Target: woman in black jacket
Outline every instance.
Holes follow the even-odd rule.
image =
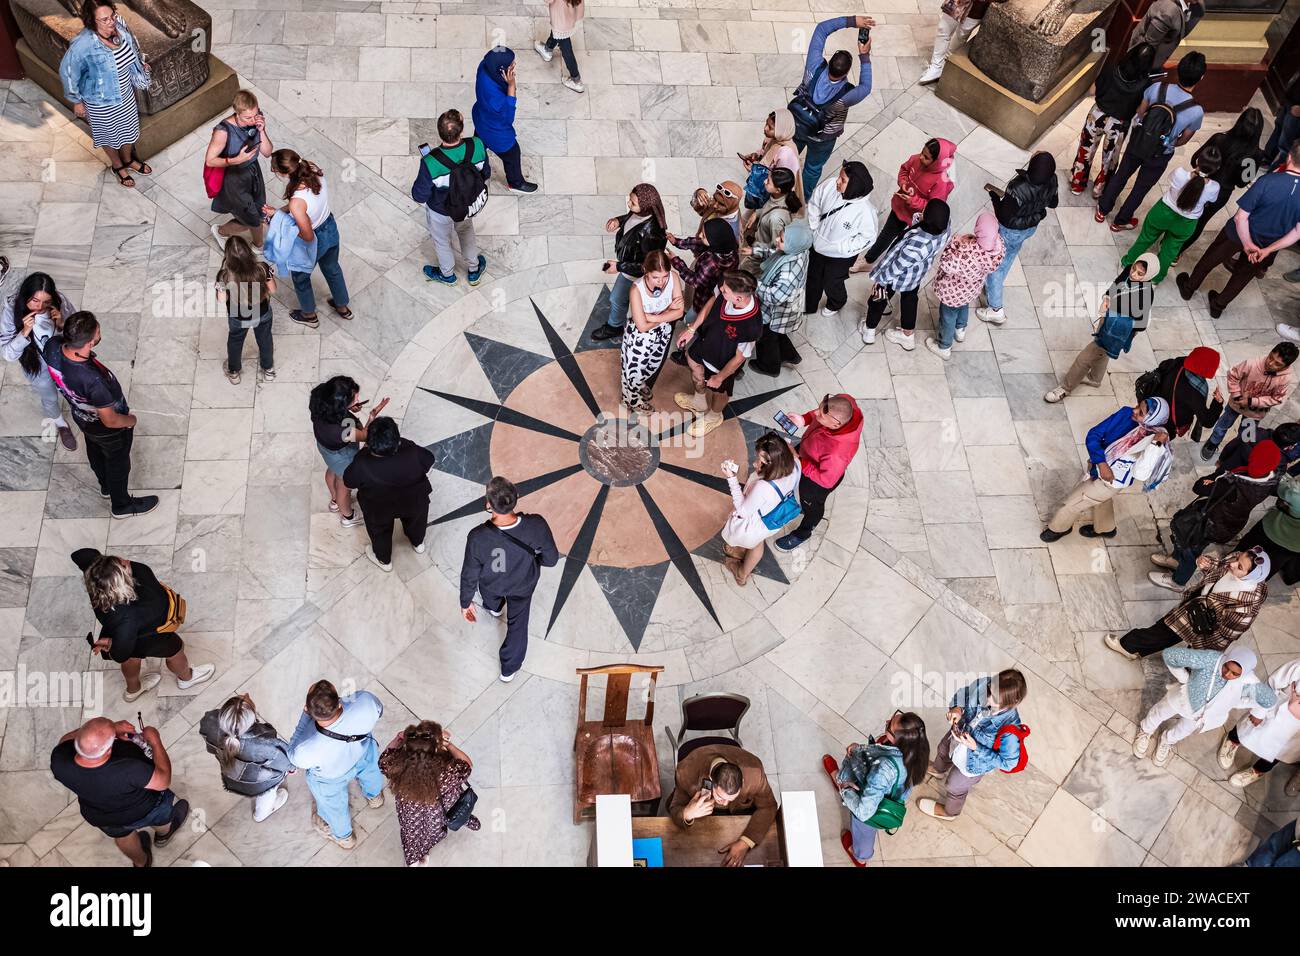
[[[365,447],[355,457],[342,476],[345,486],[358,489],[357,497],[371,543],[366,550],[367,557],[384,571],[392,572],[392,540],[395,521],[401,520],[404,533],[417,553],[424,554],[431,485],[426,475],[436,459],[430,450],[401,437],[396,422],[387,416],[374,419],[369,425]]]
[[[206,712],[200,720],[199,731],[205,742],[207,751],[218,757],[224,789],[233,793],[254,798],[253,816],[254,822],[262,822],[287,802],[290,793],[281,784],[294,769],[288,755],[289,744],[279,736],[274,727],[259,717],[250,696],[245,693],[230,698],[220,708]]]
[[[1093,188],[1093,198],[1099,198],[1106,180],[1114,173],[1119,164],[1121,147],[1145,90],[1151,81],[1150,76],[1156,52],[1152,45],[1144,42],[1135,46],[1115,65],[1102,71],[1095,83],[1095,101],[1085,121],[1072,171],[1070,190],[1075,195],[1083,193],[1088,185],[1092,161],[1099,144],[1101,148],[1101,168]]]
[[[1249,185],[1257,176],[1266,172],[1265,158],[1259,144],[1264,122],[1262,114],[1256,107],[1248,107],[1239,117],[1230,130],[1214,134],[1193,153],[1192,164],[1196,163],[1209,147],[1217,148],[1221,157],[1219,172],[1211,177],[1219,186],[1219,195],[1206,205],[1190,236],[1181,248],[1186,251],[1199,239],[1206,225],[1228,202],[1235,190]]]
[[[627,200],[628,210],[627,214],[609,219],[606,224],[606,231],[615,234],[616,259],[607,260],[602,268],[607,273],[617,273],[610,295],[610,312],[605,324],[592,332],[591,339],[601,341],[621,337],[628,317],[630,291],[634,280],[643,276],[642,262],[650,252],[665,249],[667,240],[666,218],[660,194],[653,185],[642,183],[634,187]]]
[[[976,309],[976,318],[994,325],[1001,325],[1007,320],[1003,308],[1003,285],[1021,247],[1033,234],[1050,209],[1059,205],[1055,158],[1047,151],[1033,153],[1024,169],[1019,169],[1004,190],[985,184],[999,225],[999,234],[1005,250],[1001,264],[985,281],[985,296],[988,307]]]
[[[1149,394],[1166,399],[1170,406],[1170,420],[1167,426],[1174,436],[1182,436],[1197,422],[1202,426],[1213,426],[1223,409],[1223,395],[1217,383],[1211,396],[1208,384],[1216,374],[1220,359],[1218,351],[1205,346],[1198,346],[1185,357],[1167,359],[1159,364],[1155,370],[1158,380],[1155,390]]]
[[[1173,555],[1151,554],[1151,562],[1166,571],[1148,573],[1149,580],[1158,586],[1181,592],[1196,572],[1196,560],[1210,543],[1228,544],[1236,539],[1245,527],[1254,508],[1275,494],[1280,473],[1281,450],[1272,440],[1255,443],[1245,467],[1226,470],[1221,466],[1212,473],[1197,480],[1192,487],[1198,498],[1174,515],[1170,525],[1173,548]],[[1204,520],[1203,527],[1197,520],[1201,515]]]

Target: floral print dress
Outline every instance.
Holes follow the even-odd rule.
[[[470,771],[469,765],[460,759],[452,759],[443,769],[440,776],[440,801],[436,804],[427,804],[396,797],[396,809],[405,863],[410,867],[423,862],[432,849],[445,838],[448,832],[446,814],[460,798],[467,784]],[[387,775],[390,767],[393,750],[389,747],[379,758],[379,769]],[[481,828],[481,823],[476,816],[470,816],[466,828],[476,831]]]

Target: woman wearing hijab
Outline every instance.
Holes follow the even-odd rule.
[[[766,202],[750,219],[744,233],[745,246],[740,249],[741,257],[740,268],[758,278],[761,272],[761,260],[754,253],[754,247],[770,249],[787,224],[802,210],[803,204],[794,191],[797,180],[795,174],[782,167],[777,167],[766,180],[764,191],[768,198]]]
[[[1092,325],[1093,338],[1076,356],[1066,374],[1063,383],[1044,394],[1044,401],[1054,404],[1060,402],[1082,383],[1098,389],[1103,385],[1109,362],[1130,349],[1137,332],[1145,329],[1154,290],[1150,277],[1159,266],[1158,258],[1153,253],[1145,253],[1124,270],[1101,301],[1099,315]],[[1140,328],[1135,313],[1141,316]]]
[[[1295,764],[1300,760],[1300,658],[1284,664],[1273,673],[1268,683],[1278,698],[1263,717],[1252,713],[1241,717],[1237,724],[1227,732],[1217,754],[1219,766],[1226,771],[1232,768],[1238,749],[1243,746],[1257,758],[1253,764],[1232,775],[1229,779],[1230,785],[1240,788],[1247,787],[1269,772],[1280,762]],[[1294,796],[1292,784],[1298,777],[1294,775],[1285,788],[1288,796]]]
[[[950,358],[952,341],[964,342],[970,303],[976,299],[987,278],[1001,263],[1004,253],[996,219],[990,212],[984,212],[978,216],[973,234],[959,235],[950,241],[939,258],[937,271],[933,286],[940,312],[936,336],[926,337],[926,347],[946,361]]]
[[[697,238],[702,237],[704,224],[708,221],[716,219],[724,220],[730,227],[738,243],[741,232],[739,211],[743,196],[743,191],[739,184],[732,181],[724,181],[717,184],[712,194],[702,187],[695,189],[690,205],[700,218],[696,233]]]
[[[1144,463],[1144,469],[1136,468],[1140,455],[1153,446],[1163,447],[1169,438],[1165,427],[1169,413],[1169,406],[1163,399],[1149,398],[1131,407],[1121,408],[1088,431],[1086,442],[1089,459],[1089,471],[1067,497],[1040,536],[1041,541],[1051,543],[1070,533],[1077,518],[1091,511],[1092,521],[1079,527],[1080,534],[1086,537],[1115,537],[1113,497],[1136,481],[1142,479],[1144,490],[1153,490],[1167,473],[1168,459],[1163,472],[1148,471],[1155,463]]]
[[[1184,591],[1184,600],[1149,627],[1132,629],[1121,638],[1109,633],[1103,641],[1108,648],[1131,660],[1150,655],[1184,641],[1191,647],[1219,652],[1225,650],[1242,636],[1253,623],[1267,596],[1270,565],[1269,556],[1259,547],[1235,552],[1221,559],[1203,555],[1196,559],[1196,567],[1205,572],[1202,582]]]
[[[873,286],[866,316],[860,328],[863,343],[872,344],[875,340],[875,331],[893,295],[898,292],[901,302],[900,328],[890,328],[885,337],[910,352],[915,347],[914,336],[919,288],[948,238],[950,213],[947,203],[940,199],[931,199],[926,205],[918,223],[904,232],[898,241],[885,252],[872,271]]]
[[[825,292],[826,302],[821,314],[827,318],[837,315],[848,299],[845,283],[854,260],[875,240],[877,233],[876,213],[868,198],[873,186],[872,178],[865,164],[857,161],[846,161],[835,179],[823,181],[813,192],[808,201],[808,224],[815,234],[810,258],[805,299],[805,314],[813,314]]]
[[[805,201],[798,151],[794,139],[796,128],[794,116],[788,108],[769,113],[764,128],[764,137],[760,150],[740,157],[746,171],[746,181],[744,189],[745,208],[758,210],[767,199],[761,190],[771,172],[777,168],[786,168],[795,175],[794,193],[803,205]]]
[[[615,275],[610,297],[610,310],[605,324],[593,331],[591,338],[597,342],[622,336],[628,316],[630,292],[634,281],[643,275],[643,262],[650,252],[664,250],[667,242],[666,218],[660,194],[649,182],[635,185],[627,198],[627,213],[607,220],[605,227],[606,232],[615,234],[615,259],[607,260],[602,268],[605,273]]]
[[[1221,356],[1215,349],[1205,346],[1195,347],[1187,356],[1167,359],[1159,364],[1155,370],[1158,380],[1153,394],[1166,400],[1170,406],[1170,432],[1177,436],[1183,435],[1197,423],[1204,427],[1211,427],[1218,421],[1223,409],[1223,397],[1220,387],[1216,384],[1211,397],[1208,384],[1217,372]]]
[[[734,233],[726,220],[714,218],[702,223],[702,237],[678,237],[671,233],[667,233],[667,242],[671,245],[694,253],[694,263],[690,267],[679,256],[669,255],[672,266],[692,290],[692,298],[686,318],[689,322],[714,296],[725,273],[737,267],[739,260],[739,247]]]
[[[802,358],[788,335],[802,326],[805,286],[813,234],[806,221],[799,218],[786,225],[770,249],[755,245],[753,252],[762,266],[756,291],[760,304],[761,317],[764,328],[756,347],[755,357],[749,361],[748,367],[763,375],[778,376],[782,365],[798,366]]]
[[[1281,449],[1273,440],[1264,440],[1253,446],[1247,464],[1231,470],[1219,467],[1212,473],[1197,480],[1192,487],[1198,498],[1176,513],[1170,521],[1173,555],[1151,554],[1151,562],[1166,571],[1148,573],[1152,583],[1170,590],[1182,590],[1194,575],[1197,559],[1210,543],[1227,544],[1236,539],[1245,526],[1253,509],[1275,493],[1280,475]]]
[[[1076,195],[1083,193],[1088,187],[1091,165],[1099,144],[1101,151],[1101,168],[1093,188],[1093,198],[1099,198],[1106,180],[1118,169],[1120,150],[1132,120],[1148,86],[1156,52],[1150,43],[1140,43],[1131,48],[1118,63],[1102,70],[1095,83],[1096,99],[1085,120],[1071,174],[1070,189]]]
[[[1002,325],[1006,320],[1003,304],[1003,289],[1007,275],[1021,247],[1034,233],[1049,209],[1058,206],[1058,190],[1055,159],[1048,152],[1037,152],[1031,156],[1026,168],[1018,170],[1003,191],[986,183],[1005,249],[1003,262],[989,277],[985,284],[986,307],[976,309],[976,317],[987,323]]]
[[[1166,664],[1178,680],[1160,701],[1153,705],[1141,722],[1134,743],[1134,755],[1143,759],[1150,748],[1151,739],[1162,723],[1171,718],[1177,718],[1173,724],[1158,740],[1152,762],[1159,767],[1167,765],[1173,745],[1192,734],[1220,728],[1233,709],[1250,708],[1251,714],[1262,719],[1276,702],[1276,694],[1270,686],[1259,681],[1254,672],[1258,657],[1252,649],[1238,646],[1224,652],[1186,647],[1169,646],[1162,653]]]
[[[537,185],[525,179],[522,171],[521,154],[514,127],[517,106],[515,56],[514,50],[497,45],[485,55],[478,67],[475,80],[476,100],[472,110],[475,135],[481,139],[487,147],[501,159],[509,188],[515,192],[530,193],[537,191]]]
[[[1286,585],[1293,585],[1300,580],[1300,479],[1289,474],[1279,477],[1274,507],[1249,530],[1237,546],[1243,549],[1257,547],[1266,552],[1270,559],[1271,565],[1268,576],[1280,572]]]
[[[870,270],[880,257],[895,244],[908,228],[914,225],[930,200],[946,200],[956,185],[947,173],[954,163],[956,146],[948,140],[934,138],[928,141],[919,153],[908,158],[900,167],[897,179],[898,188],[891,197],[889,214],[881,227],[878,237],[863,256],[863,262],[854,264],[850,272],[857,273]]]

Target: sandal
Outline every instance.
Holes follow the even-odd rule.
[[[128,171],[128,167],[124,166],[116,167],[111,167],[116,174],[120,184],[125,188],[134,188],[136,185],[135,181]],[[125,171],[126,175],[122,176]]]
[[[341,318],[345,320],[351,320],[353,317],[353,312],[347,306],[339,307],[332,298],[328,298],[327,302],[334,312]]]
[[[143,175],[148,175],[153,172],[152,167],[141,159],[136,158],[126,164],[126,168],[139,172]]]

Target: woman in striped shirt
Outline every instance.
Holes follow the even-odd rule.
[[[140,117],[134,89],[148,87],[151,78],[138,43],[122,19],[116,15],[114,4],[105,0],[85,0],[80,13],[85,29],[71,43],[60,64],[60,72],[66,98],[72,103],[75,115],[89,123],[94,146],[103,149],[121,185],[130,188],[136,185],[131,173],[151,174],[151,166],[133,155],[140,133]]]
[[[914,337],[919,289],[927,273],[946,243],[949,233],[950,208],[943,199],[930,199],[918,219],[878,261],[870,274],[874,282],[867,313],[860,330],[864,344],[874,343],[876,329],[894,293],[900,294],[902,315],[899,328],[886,332],[887,339],[910,351],[915,347]]]

